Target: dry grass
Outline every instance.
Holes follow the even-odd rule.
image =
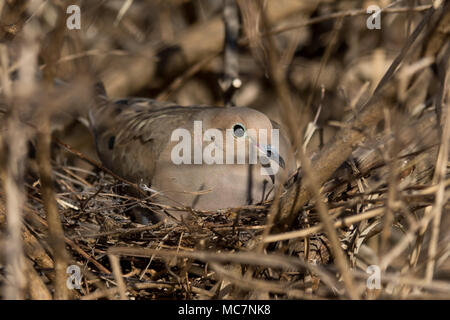
[[[283,0],[259,2],[237,1],[243,20],[238,52],[223,48],[224,24],[221,17],[222,1],[201,0],[139,1],[80,1],[82,20],[81,30],[66,29],[66,1],[0,0],[0,298],[8,299],[199,299],[450,299],[450,179],[449,168],[450,118],[449,114],[450,6],[447,2],[420,0],[390,1],[305,1]],[[128,182],[103,167],[97,160],[89,130],[82,123],[93,97],[93,82],[102,79],[110,97],[137,96],[156,97],[185,105],[230,103],[257,108],[283,124],[296,148],[299,168],[271,203],[212,212],[192,211],[192,218],[175,226],[162,223],[146,226],[135,223],[126,211],[139,206],[165,214],[169,207],[153,201],[151,194],[139,188],[140,198],[118,192]],[[385,7],[381,17],[381,30],[367,30],[365,9],[370,3]],[[68,290],[66,266],[78,265],[83,275],[80,288]],[[379,266],[381,288],[367,288],[368,266]],[[220,80],[224,71],[229,78],[238,74],[243,86],[230,89],[229,79]],[[62,79],[69,84],[54,85],[54,79]]]

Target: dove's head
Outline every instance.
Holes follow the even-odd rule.
[[[223,137],[227,137],[222,141],[214,141],[217,146],[224,149],[226,156],[234,156],[234,163],[241,163],[240,161],[252,164],[258,163],[266,168],[267,175],[276,174],[279,167],[285,168],[285,160],[280,153],[280,136],[279,129],[273,127],[272,122],[265,114],[253,109],[242,107],[231,107],[216,109],[209,114],[204,121],[204,130],[213,129],[220,131]]]

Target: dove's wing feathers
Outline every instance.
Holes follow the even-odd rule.
[[[91,116],[91,121],[98,151],[101,160],[107,167],[130,181],[143,182],[150,185],[155,172],[155,165],[163,151],[170,141],[171,134],[175,129],[192,126],[193,120],[199,112],[208,109],[213,109],[217,107],[183,107],[172,104],[159,102],[149,99],[133,98],[135,99],[123,99],[107,103],[99,107]]]

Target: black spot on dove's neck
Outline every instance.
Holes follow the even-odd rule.
[[[116,104],[123,105],[128,105],[129,103],[129,99],[120,99],[113,102]]]

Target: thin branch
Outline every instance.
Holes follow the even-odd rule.
[[[223,93],[225,106],[234,106],[233,97],[236,91],[240,88],[242,83],[239,77],[239,65],[238,42],[240,27],[238,7],[235,0],[223,0],[223,18],[225,26],[224,49],[224,74],[219,83]]]
[[[304,229],[289,232],[267,236],[263,241],[267,243],[287,240],[299,238],[304,238],[318,233],[323,230],[324,226],[322,222],[314,226]],[[333,224],[334,228],[348,227],[356,223],[361,221],[379,216],[384,213],[384,208],[378,208],[371,210],[367,211],[361,214],[351,216],[340,219]]]
[[[272,34],[277,34],[316,24],[328,21],[341,18],[359,16],[367,15],[367,9],[355,9],[342,12],[333,13],[328,15],[317,17],[304,22],[287,26],[272,29],[269,33]],[[387,14],[405,13],[416,12],[421,12],[426,11],[432,7],[432,5],[423,5],[412,8],[408,7],[402,8],[387,8],[382,10],[382,13]]]
[[[321,182],[318,181],[313,173],[310,161],[306,156],[300,143],[303,139],[299,137],[300,134],[293,122],[294,108],[292,104],[290,92],[286,82],[284,73],[278,63],[281,60],[272,35],[267,36],[268,43],[269,65],[271,76],[273,82],[278,96],[284,108],[283,118],[288,126],[288,130],[293,140],[294,146],[297,146],[297,151],[304,170],[306,181],[306,187],[308,191],[315,200],[315,204],[319,213],[320,217],[330,241],[332,250],[339,270],[343,278],[347,293],[350,298],[355,299],[359,298],[354,286],[352,278],[349,272],[349,267],[346,259],[340,244],[339,238],[334,228],[326,206],[320,193],[320,186]],[[263,24],[266,29],[270,28],[269,22],[260,1],[260,7]],[[330,53],[334,43],[334,38],[329,45],[323,63],[325,63]],[[337,24],[334,35],[335,37],[342,24],[341,19]]]

